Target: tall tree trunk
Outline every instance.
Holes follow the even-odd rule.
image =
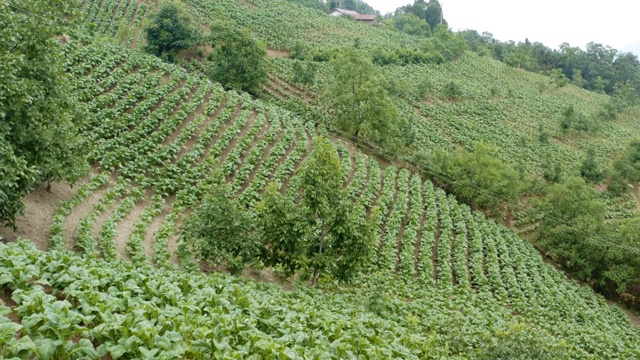
[[[327,233],[327,230],[325,222],[323,220],[322,225],[322,233],[320,239],[319,251],[317,255],[319,257],[321,257],[323,252],[323,243]],[[311,287],[315,287],[316,284],[319,276],[319,271],[318,266],[317,264],[314,268],[314,272],[312,280]]]
[[[361,114],[359,117],[358,123],[356,125],[356,129],[354,135],[354,137],[357,141],[361,127],[363,122]]]
[[[317,264],[314,269],[314,272],[311,287],[315,287],[319,276],[319,270]],[[322,255],[323,247],[323,242],[324,238],[321,238],[320,240],[320,244],[318,256],[320,256]]]
[[[49,192],[51,191],[51,182],[49,179],[47,182],[47,186],[46,191]]]

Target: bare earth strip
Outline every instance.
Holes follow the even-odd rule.
[[[193,136],[189,138],[179,152],[177,156],[174,160],[174,163],[179,158],[183,157],[187,153],[192,150],[198,141],[198,136],[216,119],[222,110],[226,108],[228,98],[225,96],[221,103],[216,109],[213,114],[209,116],[205,122],[199,126],[195,133],[197,136]],[[205,101],[205,105],[209,101]]]
[[[116,229],[115,243],[117,252],[121,259],[130,260],[129,256],[125,248],[129,238],[136,224],[139,220],[140,216],[150,204],[150,200],[154,193],[148,188],[144,197],[144,198],[137,202],[131,212],[121,221],[117,224]]]
[[[147,229],[144,240],[142,245],[149,259],[153,259],[154,252],[153,249],[154,236],[156,232],[160,230],[163,224],[165,218],[167,214],[171,212],[173,204],[175,200],[175,195],[171,195],[165,199],[165,203],[161,212],[161,213],[152,220]]]
[[[299,171],[302,165],[306,160],[309,155],[310,155],[314,148],[313,140],[308,132],[305,129],[305,138],[307,145],[305,151],[301,157],[296,163],[292,172],[286,178],[281,189],[281,193],[284,194],[286,193],[290,185],[290,183],[293,178]]]
[[[66,240],[66,245],[67,249],[72,250],[75,245],[74,233],[80,222],[92,209],[94,205],[98,203],[105,193],[111,189],[117,183],[117,178],[112,174],[111,179],[107,185],[93,192],[85,199],[81,203],[76,206],[66,218],[64,222],[64,230],[65,228],[64,236]]]
[[[89,177],[86,177],[72,187],[65,183],[52,183],[50,193],[46,189],[46,184],[41,185],[24,198],[25,210],[24,216],[17,218],[18,229],[15,231],[8,227],[0,227],[0,237],[7,241],[13,241],[18,238],[22,238],[32,240],[40,250],[47,250],[50,237],[50,228],[53,218],[57,209],[62,202],[69,200],[74,196],[77,190],[88,181]]]
[[[170,135],[164,139],[163,144],[165,146],[174,142],[187,126],[190,123],[194,120],[196,116],[204,112],[204,108],[210,97],[212,91],[209,91],[205,96],[202,102],[197,106],[196,110],[189,114],[179,125],[176,129],[174,129]],[[197,84],[184,102],[185,104],[191,102],[194,96],[198,93],[200,84]]]

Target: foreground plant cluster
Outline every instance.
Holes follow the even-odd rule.
[[[259,284],[222,274],[208,275],[157,269],[121,261],[91,260],[63,251],[39,252],[27,241],[0,246],[0,284],[10,297],[0,309],[0,345],[4,359],[98,359],[108,354],[113,359],[288,359],[393,358],[397,359],[484,358],[597,359],[613,357],[634,358],[639,355],[638,336],[626,323],[625,319],[588,293],[566,284],[561,278],[545,277],[546,289],[538,288],[537,293],[549,301],[546,309],[515,301],[509,310],[487,291],[474,292],[462,287],[417,286],[414,282],[395,281],[379,276],[362,277],[354,286],[329,287],[322,293],[301,288],[286,293],[274,284]],[[507,290],[515,295],[523,283]]]

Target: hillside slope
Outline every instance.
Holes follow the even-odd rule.
[[[490,358],[591,359],[640,357],[640,335],[622,312],[543,261],[539,253],[513,232],[465,206],[409,168],[392,166],[368,155],[274,103],[301,96],[286,78],[289,60],[274,60],[280,75],[270,76],[283,87],[270,102],[225,89],[198,74],[96,36],[88,43],[73,41],[65,46],[66,68],[73,80],[74,92],[90,110],[82,131],[88,140],[93,172],[59,204],[50,219],[51,226],[26,235],[48,245],[49,252],[36,251],[27,241],[0,246],[0,323],[2,356],[49,358],[267,358]],[[179,226],[208,191],[219,182],[231,184],[235,199],[250,211],[269,181],[275,182],[286,196],[298,197],[299,173],[319,134],[332,139],[341,161],[344,184],[352,201],[366,208],[379,207],[376,252],[363,273],[350,285],[323,284],[322,291],[297,287],[288,292],[272,284],[257,284],[225,274],[203,275],[187,243],[180,241]],[[464,113],[455,103],[434,99],[422,105],[410,93],[397,101],[408,114],[422,114],[428,122],[436,108],[444,113],[435,126],[422,126],[422,147],[466,145],[465,133],[492,134],[482,113],[460,117],[457,127],[446,120]],[[141,1],[87,0],[82,6],[101,32],[120,35],[136,48],[141,34],[125,30],[138,27],[156,4]],[[437,90],[448,78],[434,73],[455,74],[460,77],[471,72],[463,66],[486,61],[467,54],[457,62],[437,67],[415,67],[416,76],[433,76]],[[473,111],[529,111],[516,105],[534,91],[525,87],[521,98],[508,96],[504,104],[488,106],[480,96]],[[263,3],[281,6],[285,2],[202,2],[198,4],[220,4],[239,12]],[[411,82],[410,68],[389,68]],[[463,133],[460,127],[475,121],[479,126]],[[40,194],[43,201],[59,200],[53,195]],[[475,94],[472,81],[464,94]],[[446,135],[430,142],[437,130]],[[374,30],[357,27],[365,35]]]
[[[227,92],[207,80],[143,54],[124,50],[99,39],[93,43],[67,49],[67,67],[74,78],[75,89],[94,115],[83,130],[93,144],[94,173],[71,199],[61,204],[52,219],[50,246],[57,251],[42,255],[22,245],[2,246],[5,291],[19,302],[43,296],[49,305],[75,308],[85,316],[100,315],[75,325],[73,334],[112,347],[120,337],[117,327],[106,336],[103,321],[113,314],[125,323],[140,315],[161,334],[187,348],[201,342],[175,336],[175,327],[157,323],[158,311],[150,309],[143,314],[85,307],[76,291],[80,281],[90,281],[94,268],[111,269],[100,286],[82,294],[103,299],[107,288],[117,298],[111,284],[126,284],[144,298],[139,306],[161,303],[174,305],[167,309],[187,318],[203,313],[207,307],[195,309],[178,300],[161,300],[148,284],[156,278],[170,288],[184,276],[180,273],[197,267],[187,246],[178,244],[177,227],[216,178],[209,176],[217,163],[236,193],[238,200],[250,206],[269,180],[277,181],[285,194],[296,196],[296,173],[311,148],[315,128],[306,126],[287,110],[240,94]],[[389,322],[390,333],[361,344],[365,349],[403,358],[429,353],[474,358],[493,348],[495,339],[505,337],[520,345],[528,337],[533,349],[574,358],[636,357],[640,352],[638,335],[622,312],[606,305],[603,299],[567,280],[561,272],[544,263],[537,251],[511,231],[484,218],[409,170],[389,167],[337,141],[345,176],[345,185],[355,201],[367,207],[377,205],[382,209],[376,255],[354,287],[337,288],[326,296],[338,298],[342,305],[326,298],[314,299],[297,290],[290,296],[304,298],[304,304],[292,305],[302,316],[328,320],[324,313],[309,312],[326,299],[326,309],[344,309],[350,320],[362,315],[362,296],[371,296],[369,305]],[[11,305],[24,327],[19,334],[39,337],[30,320],[41,308]],[[314,344],[330,341],[337,354],[357,353],[354,343],[338,347],[336,334],[318,333]],[[300,357],[316,345],[288,338],[276,341],[278,349],[294,349]],[[352,323],[346,339],[362,338],[355,331],[369,332],[381,327],[379,320],[362,319],[364,328]],[[218,350],[228,354],[257,349],[237,338]],[[202,284],[187,286],[207,294],[220,286],[200,275],[188,275]],[[39,290],[38,280],[43,278],[66,303],[58,301]],[[140,338],[144,346],[166,356],[172,354],[164,345]],[[258,324],[266,320],[264,310],[251,312],[258,333],[271,332]],[[259,290],[255,296],[281,299],[280,290]],[[210,311],[244,315],[218,303]],[[236,286],[232,296],[246,297],[255,291]],[[72,248],[85,256],[85,261],[63,252]],[[216,341],[221,344],[234,330],[228,327]],[[129,259],[140,267],[135,270],[116,259]],[[190,290],[182,290],[185,297],[198,299]],[[162,271],[150,270],[146,263],[154,263]],[[354,290],[357,296],[340,295]],[[138,306],[128,302],[126,309]],[[60,274],[65,280],[51,278]],[[205,329],[197,322],[192,326]]]

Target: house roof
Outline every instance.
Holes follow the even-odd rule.
[[[359,15],[361,15],[357,12],[352,10],[342,9],[336,9],[333,11],[336,11],[342,14],[354,16]]]
[[[376,19],[377,17],[377,15],[369,15],[359,14],[354,16],[353,16],[356,20],[365,21],[372,21]]]
[[[338,13],[351,16],[357,20],[362,21],[372,21],[376,19],[377,15],[372,15],[360,14],[357,12],[352,10],[340,9],[335,9],[333,13],[333,14]]]

